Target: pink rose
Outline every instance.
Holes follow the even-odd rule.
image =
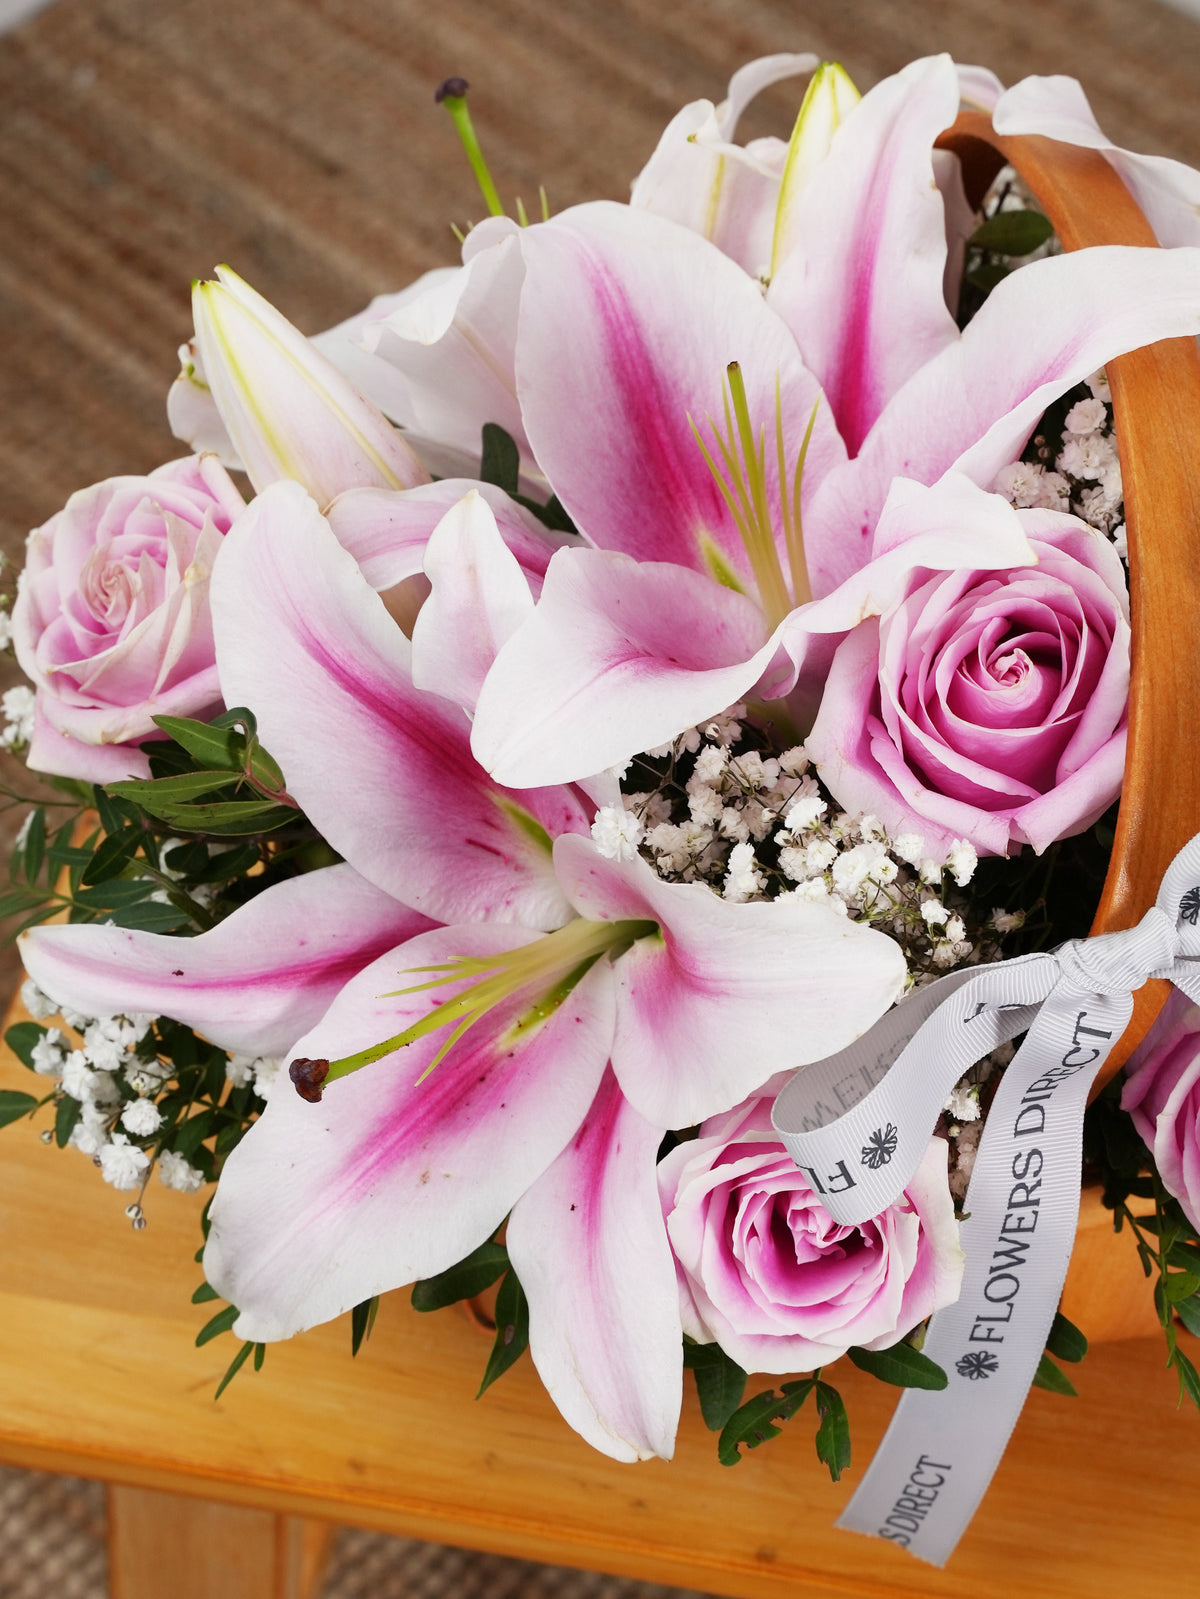
[[[1086,830],[1117,797],[1123,775],[1129,672],[1128,600],[1123,568],[1110,541],[1077,519],[1053,511],[1018,512],[1040,564],[999,573],[966,570],[920,575],[906,598],[854,629],[837,648],[807,749],[827,785],[845,809],[875,813],[891,830],[920,832],[930,854],[946,854],[956,838],[967,838],[980,853],[1007,854],[1011,845],[1029,843],[1039,853],[1055,840]]]
[[[747,1370],[769,1373],[807,1371],[838,1358],[850,1347],[884,1348],[896,1342],[932,1312],[959,1297],[964,1260],[947,1179],[947,1143],[933,1138],[902,1203],[857,1227],[839,1225],[824,1210],[770,1125],[773,1096],[765,1093],[702,1125],[699,1138],[672,1149],[658,1166],[660,1193],[677,1268],[684,1331],[699,1342],[714,1342]]]
[[[143,477],[114,477],[74,494],[63,509],[30,535],[12,621],[17,660],[36,687],[36,720],[28,760],[35,769],[102,783],[149,772],[146,758],[131,745],[155,733],[154,714],[194,715],[221,705],[208,600],[209,574],[223,536],[245,503],[216,456],[203,455],[172,462]]]
[[[1164,1186],[1179,1202],[1192,1225],[1200,1228],[1200,1009],[1178,990],[1173,990],[1163,1011],[1147,1036],[1129,1060],[1121,1102],[1153,1156]]]

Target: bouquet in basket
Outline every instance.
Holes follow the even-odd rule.
[[[742,67],[721,104],[691,103],[668,126],[625,203],[506,214],[471,126],[462,79],[440,87],[491,214],[461,234],[462,258],[310,339],[228,267],[194,289],[195,333],[166,403],[184,458],[82,490],[32,535],[6,628],[30,685],[5,694],[5,744],[52,784],[23,822],[2,909],[19,920],[27,1015],[6,1036],[41,1084],[0,1104],[93,1160],[139,1230],[154,1218],[150,1183],[210,1192],[203,1214],[204,1340],[232,1329],[239,1344],[225,1380],[272,1342],[347,1313],[357,1351],[386,1292],[407,1285],[422,1311],[497,1289],[481,1392],[527,1351],[568,1424],[615,1459],[671,1456],[687,1368],[728,1465],[813,1401],[817,1451],[835,1477],[850,1463],[850,1426],[835,1384],[843,1356],[923,1405],[961,1408],[1008,1386],[1014,1417],[1030,1379],[1065,1393],[1086,1339],[1055,1310],[1075,1212],[1048,1213],[1053,1160],[1078,1161],[1084,1103],[1128,1021],[1128,994],[1153,973],[1176,981],[1162,1016],[1087,1113],[1084,1164],[1142,1257],[1183,1392],[1200,1401],[1178,1326],[1200,1332],[1200,1015],[1188,998],[1200,870],[1185,852],[1137,930],[1087,938],[1115,849],[1130,716],[1131,629],[1122,452],[1136,395],[1121,363],[1131,351],[1200,332],[1200,174],[1108,143],[1073,79],[1028,79],[1012,88],[944,56],[917,61],[861,96],[841,67],[785,54]],[[1003,159],[1048,143],[1099,174],[1143,227],[1134,240],[1078,248],[1036,182]],[[807,76],[791,137],[735,142],[740,112],[765,86]],[[939,1491],[911,1485],[876,1531],[917,1549]],[[1036,1255],[1057,1226],[1061,1259]]]

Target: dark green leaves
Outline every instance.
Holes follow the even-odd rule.
[[[1053,226],[1044,215],[1034,210],[1000,211],[984,221],[968,240],[968,248],[1012,258],[1027,256],[1044,244],[1053,234]]]
[[[504,429],[493,423],[484,423],[482,430],[482,449],[480,471],[480,480],[499,487],[512,497],[517,497],[519,489],[519,452],[516,443]]]
[[[32,1054],[33,1050],[46,1035],[48,1029],[34,1022],[21,1022],[9,1027],[5,1033],[4,1040],[7,1047],[28,1069],[35,1070]]]
[[[827,1466],[833,1481],[839,1481],[842,1471],[851,1464],[851,1447],[848,1417],[843,1400],[837,1390],[823,1381],[817,1381],[815,1391],[817,1410],[821,1419],[816,1436],[816,1450],[818,1459]]]
[[[503,1245],[490,1241],[480,1246],[461,1262],[434,1277],[414,1283],[411,1293],[412,1308],[424,1312],[433,1311],[481,1293],[499,1278],[508,1268],[508,1254]]]
[[[486,1368],[476,1398],[481,1397],[490,1385],[516,1362],[528,1346],[529,1317],[527,1299],[514,1270],[510,1267],[504,1275],[496,1299],[495,1311],[496,1335]]]
[[[231,1328],[239,1315],[239,1309],[233,1305],[227,1305],[207,1322],[197,1335],[195,1340],[196,1346],[200,1347]]]
[[[40,1102],[35,1096],[22,1092],[5,1090],[0,1092],[0,1129],[32,1114],[38,1107]]]
[[[779,1393],[769,1390],[759,1393],[741,1406],[732,1416],[722,1431],[718,1444],[718,1458],[723,1465],[734,1466],[741,1460],[741,1446],[752,1449],[779,1435],[781,1429],[777,1424],[791,1419],[803,1405],[815,1386],[818,1379],[811,1377],[802,1380],[784,1383]]]
[[[1070,1396],[1077,1396],[1077,1391],[1069,1379],[1048,1355],[1043,1353],[1032,1381],[1033,1385],[1055,1393]]]
[[[379,1296],[375,1295],[353,1307],[351,1314],[351,1357],[356,1357],[365,1341],[369,1338],[374,1325],[379,1305]]]
[[[871,1351],[859,1348],[850,1348],[848,1355],[853,1364],[884,1382],[897,1386],[918,1388],[936,1391],[947,1388],[948,1379],[944,1369],[906,1342],[900,1342],[885,1350]]]
[[[1055,1315],[1046,1344],[1047,1351],[1059,1359],[1074,1363],[1081,1361],[1088,1352],[1088,1340],[1081,1330],[1068,1320],[1060,1311]]]
[[[693,1371],[703,1419],[710,1431],[722,1431],[742,1403],[747,1377],[746,1372],[724,1352],[717,1343],[700,1344],[685,1340],[683,1352],[684,1365]]]
[[[67,1147],[71,1134],[82,1116],[82,1106],[81,1102],[65,1094],[58,1102],[56,1110],[54,1136],[56,1145],[61,1149]]]

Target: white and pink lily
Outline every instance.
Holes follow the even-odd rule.
[[[219,665],[226,696],[251,706],[294,796],[347,864],[300,880],[304,906],[273,889],[204,936],[184,941],[91,926],[36,930],[27,941],[28,968],[61,1000],[179,1014],[215,1040],[245,1050],[286,1034],[292,1062],[330,1062],[320,1104],[279,1092],[224,1168],[205,1262],[209,1280],[242,1309],[237,1331],[251,1339],[280,1338],[345,1311],[374,1293],[445,1269],[489,1237],[511,1211],[510,1249],[530,1301],[532,1351],[549,1389],[572,1423],[595,1445],[622,1460],[670,1453],[681,1389],[679,1302],[654,1179],[661,1133],[735,1104],[775,1071],[839,1049],[893,1002],[904,983],[904,961],[892,941],[809,902],[730,904],[702,885],[664,883],[641,858],[607,859],[588,836],[594,808],[576,787],[504,790],[471,759],[465,711],[488,655],[533,601],[483,499],[474,495],[448,515],[429,541],[431,596],[410,644],[313,502],[295,483],[265,489],[227,537],[213,583]],[[363,938],[348,956],[348,979],[292,1006],[305,966],[297,945],[328,945],[342,896],[358,896],[375,931],[387,938],[387,905],[398,924],[390,949]],[[442,683],[443,633],[481,635],[485,642]],[[315,1083],[312,1064],[295,1066],[300,1081]],[[444,694],[416,686],[427,674]]]
[[[561,782],[656,746],[745,696],[777,701],[828,658],[828,643],[901,596],[916,571],[1020,566],[1031,559],[1018,519],[986,492],[1000,467],[1016,457],[1047,403],[1115,355],[1160,338],[1200,332],[1200,252],[1099,248],[1032,263],[1006,279],[961,333],[944,303],[945,215],[932,179],[931,141],[958,109],[959,75],[946,57],[912,66],[869,93],[845,121],[801,194],[798,240],[767,291],[703,238],[659,218],[611,205],[582,206],[527,232],[515,375],[527,432],[539,465],[592,548],[556,552],[536,611],[500,652],[479,699],[472,748],[503,783]],[[721,394],[729,363],[737,362],[744,400]],[[812,427],[799,494],[791,490],[809,419]]]

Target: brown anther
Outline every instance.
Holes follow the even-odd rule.
[[[447,97],[459,99],[465,97],[469,87],[468,81],[459,76],[452,76],[443,81],[435,92],[435,102],[441,104]]]
[[[317,1103],[321,1101],[323,1093],[322,1086],[329,1072],[329,1060],[323,1059],[296,1058],[290,1065],[288,1069],[289,1076],[299,1095],[308,1102]]]

